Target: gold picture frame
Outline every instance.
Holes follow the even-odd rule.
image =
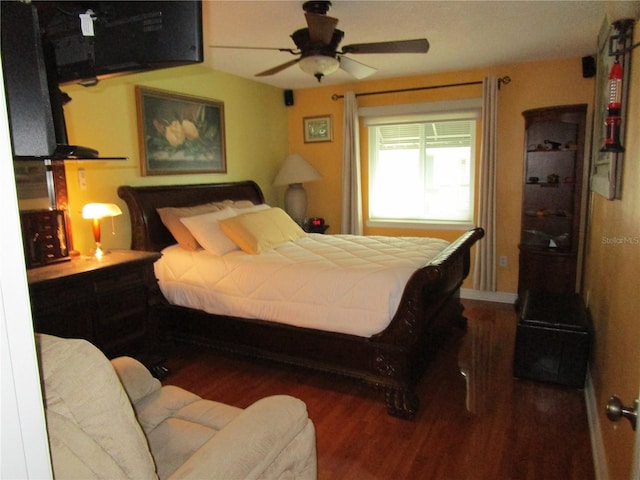
[[[332,141],[332,117],[328,114],[323,116],[307,117],[303,118],[304,139],[304,143],[327,142]]]
[[[144,87],[136,86],[136,99],[142,176],[205,173],[226,173],[224,102]]]

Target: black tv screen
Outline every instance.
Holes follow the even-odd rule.
[[[202,1],[186,1],[83,1],[35,2],[38,9],[44,42],[53,45],[58,79],[59,84],[76,83],[92,84],[100,79],[122,74],[203,62]]]

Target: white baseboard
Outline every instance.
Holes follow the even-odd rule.
[[[588,419],[594,467],[595,475],[596,480],[609,480],[609,475],[606,461],[605,448],[602,438],[602,434],[598,412],[597,401],[590,370],[587,373],[584,393]]]
[[[494,292],[480,291],[472,289],[466,289],[462,288],[460,291],[460,297],[466,299],[477,300],[501,303],[506,303],[513,304],[517,299],[517,294],[508,292]]]

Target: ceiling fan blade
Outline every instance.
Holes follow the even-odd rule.
[[[362,79],[374,74],[377,70],[374,68],[356,61],[347,57],[343,56],[338,56],[340,63],[340,68],[348,73],[357,79]]]
[[[234,49],[257,50],[268,50],[284,52],[288,52],[294,54],[300,53],[290,48],[265,47],[238,46],[233,46],[213,45],[209,45],[210,48]]]
[[[365,53],[426,53],[429,49],[429,42],[425,39],[415,39],[411,40],[407,40],[383,42],[366,43],[347,45],[342,48],[343,53],[352,53],[356,54]]]
[[[312,13],[305,13],[305,17],[307,22],[309,33],[309,38],[312,43],[321,42],[323,45],[327,45],[332,41],[333,33],[338,23],[338,19],[324,15]]]
[[[254,76],[259,77],[274,75],[294,65],[299,62],[300,59],[298,58],[285,63],[265,71],[259,73]]]

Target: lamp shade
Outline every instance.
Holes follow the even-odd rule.
[[[322,178],[319,172],[299,154],[290,154],[285,160],[280,170],[276,176],[273,183],[274,186],[286,185],[309,182],[318,180]]]
[[[92,225],[94,238],[96,245],[92,255],[99,259],[108,252],[103,250],[100,242],[101,238],[100,219],[110,217],[114,217],[122,214],[121,209],[116,204],[108,203],[89,203],[84,206],[82,210],[82,216],[83,218],[92,220]]]
[[[116,204],[110,203],[89,203],[84,206],[82,210],[82,217],[86,219],[99,219],[107,217],[112,217],[117,216],[122,214],[121,210]]]

